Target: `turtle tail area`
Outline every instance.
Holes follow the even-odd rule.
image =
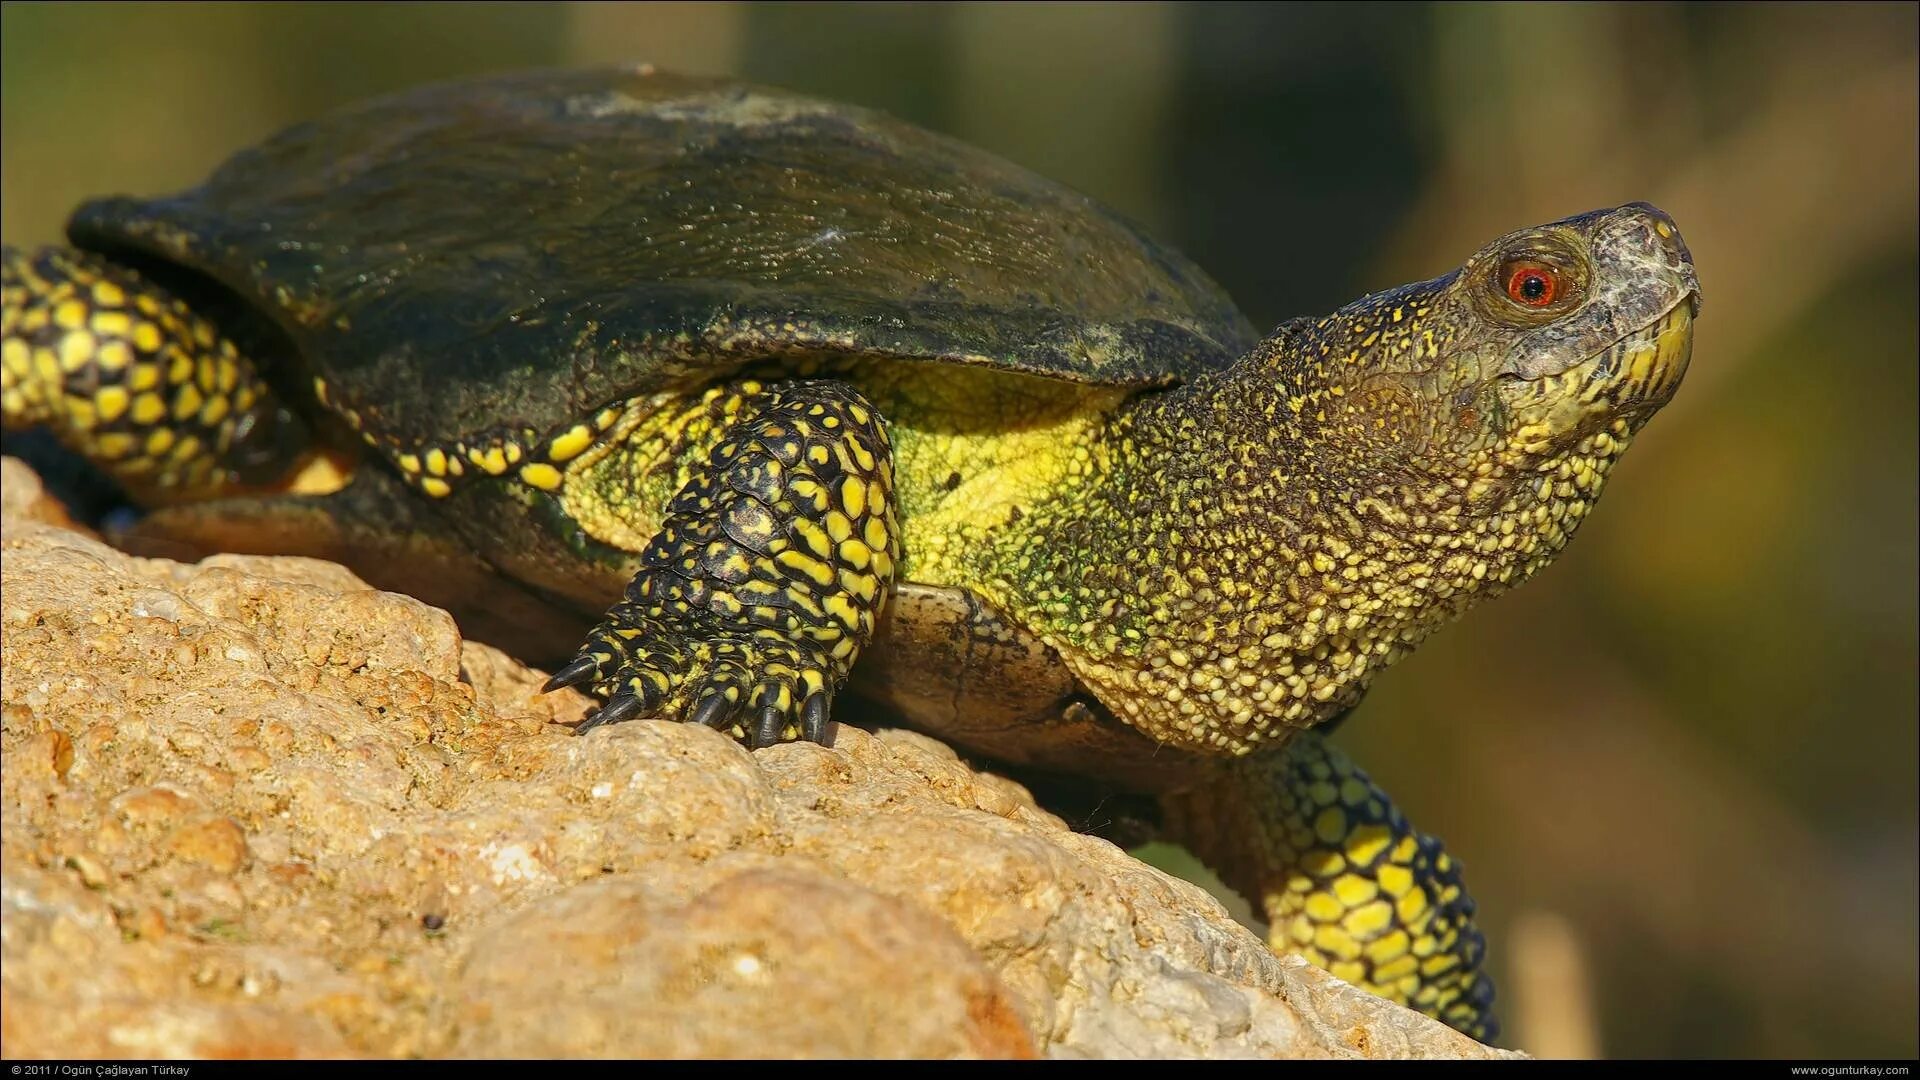
[[[165,503],[258,489],[288,489],[299,465],[311,464],[306,426],[280,402],[254,365],[212,321],[137,272],[94,254],[53,246],[30,252],[8,245],[0,255],[0,329],[3,333],[0,396],[7,430],[42,426],[113,478],[142,503]]]
[[[1213,782],[1164,799],[1168,839],[1184,844],[1266,914],[1270,944],[1277,952],[1297,954],[1343,980],[1433,1016],[1477,1040],[1492,1041],[1498,1033],[1492,980],[1482,968],[1486,942],[1474,922],[1475,904],[1464,890],[1459,866],[1437,840],[1414,829],[1386,794],[1316,731],[1296,734],[1284,748],[1227,762]]]

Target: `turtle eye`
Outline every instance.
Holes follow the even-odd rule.
[[[1506,293],[1514,302],[1528,308],[1537,309],[1551,306],[1565,295],[1566,284],[1560,271],[1553,266],[1534,260],[1515,260],[1504,264],[1502,271]]]

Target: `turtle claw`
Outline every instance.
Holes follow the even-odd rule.
[[[825,744],[825,731],[830,718],[830,703],[827,693],[815,693],[807,698],[803,704],[801,712],[801,738],[807,741]]]
[[[751,680],[749,672],[732,650],[716,650],[720,655],[712,661],[705,677],[692,697],[694,704],[685,717],[686,722],[725,731],[733,725],[748,694],[748,686]]]
[[[650,610],[640,601],[626,601],[610,609],[604,622],[592,630],[574,658],[546,680],[545,691],[573,685],[607,702],[574,728],[577,733],[638,718],[662,716],[719,730],[752,749],[799,739],[822,742],[830,717],[831,690],[843,675],[830,650],[819,642],[735,623],[711,612]]]
[[[595,631],[578,656],[548,679],[546,690],[573,685],[603,698],[607,703],[574,728],[576,734],[634,719],[663,715],[726,733],[752,750],[798,739],[822,742],[830,719],[831,687],[836,675],[829,657],[811,646],[754,633],[742,634],[728,627],[674,625],[656,617],[637,618],[617,609],[606,625]]]
[[[702,699],[687,717],[687,723],[723,730],[731,724],[738,709],[738,705],[723,694],[716,693]]]
[[[620,694],[615,696],[605,705],[575,727],[575,734],[582,734],[596,727],[621,722],[635,717],[645,711],[646,707],[641,698],[631,694]]]
[[[777,706],[769,705],[759,709],[756,725],[751,742],[752,750],[781,743],[788,715]]]
[[[584,655],[577,658],[556,672],[542,685],[541,693],[550,693],[563,688],[595,680],[601,667],[597,659],[590,655]]]

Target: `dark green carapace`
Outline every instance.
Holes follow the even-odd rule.
[[[201,548],[319,554],[453,610],[468,633],[504,645],[606,701],[580,728],[650,717],[709,724],[753,745],[831,737],[830,717],[913,724],[1020,776],[1144,800],[1148,823],[1197,852],[1266,912],[1275,947],[1488,1038],[1492,992],[1458,865],[1313,728],[1351,709],[1375,674],[1472,603],[1516,585],[1553,558],[1591,508],[1611,466],[1684,375],[1699,295],[1690,257],[1670,218],[1643,203],[1598,211],[1498,237],[1453,272],[1259,334],[1200,269],[1089,199],[974,149],[877,114],[766,88],[628,71],[520,75],[433,87],[349,108],[281,133],[178,197],[87,202],[68,226],[73,247],[4,255],[5,422],[49,428],[149,505],[134,536]]]

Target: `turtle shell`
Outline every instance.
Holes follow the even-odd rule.
[[[875,112],[742,83],[661,75],[640,69],[525,74],[438,85],[356,105],[290,129],[226,162],[203,186],[167,199],[103,198],[80,207],[68,228],[73,242],[162,272],[203,274],[266,313],[365,433],[402,443],[449,443],[485,429],[556,430],[608,403],[712,378],[716,370],[763,359],[841,354],[979,365],[1086,383],[1147,385],[1179,381],[1237,358],[1258,336],[1227,295],[1199,269],[1096,201],[984,152]]]

